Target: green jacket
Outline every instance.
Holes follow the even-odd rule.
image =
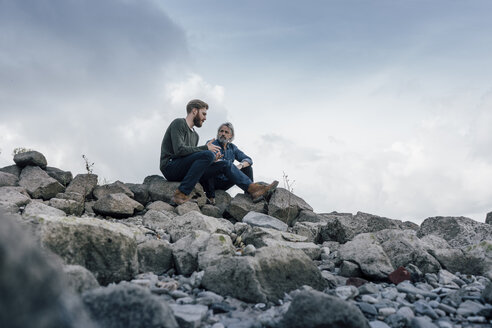
[[[161,172],[168,163],[170,159],[182,157],[199,151],[208,150],[207,145],[197,147],[199,136],[196,131],[189,128],[184,118],[176,118],[169,126],[166,131],[161,144],[160,168]]]

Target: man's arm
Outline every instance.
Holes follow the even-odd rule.
[[[242,167],[246,167],[252,165],[253,163],[252,159],[243,152],[236,146],[234,144],[234,153],[235,159],[241,163]]]

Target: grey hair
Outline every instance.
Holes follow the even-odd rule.
[[[217,136],[218,136],[220,129],[224,126],[228,127],[231,131],[232,136],[231,137],[230,141],[231,143],[234,139],[235,134],[233,124],[229,122],[225,122],[220,125],[217,131]]]

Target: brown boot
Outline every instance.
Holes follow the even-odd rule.
[[[179,205],[183,204],[189,200],[191,196],[183,193],[178,189],[177,189],[174,194],[171,201],[177,205]]]
[[[275,180],[274,182],[268,185],[264,185],[257,183],[253,183],[249,186],[247,191],[251,196],[253,200],[254,204],[265,198],[269,196],[277,187],[279,182]]]

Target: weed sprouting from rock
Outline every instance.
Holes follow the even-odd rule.
[[[90,162],[87,157],[83,154],[82,157],[84,159],[85,163],[85,167],[88,174],[93,174],[93,169],[94,163],[90,163]]]

